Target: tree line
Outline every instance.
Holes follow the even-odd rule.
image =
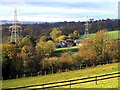
[[[23,37],[27,35],[30,35],[34,37],[34,38],[38,38],[40,34],[41,35],[49,35],[49,33],[53,30],[51,29],[55,27],[61,29],[61,32],[65,35],[67,35],[71,33],[76,30],[79,30],[77,31],[81,34],[79,35],[83,35],[85,30],[85,23],[87,22],[68,22],[64,21],[66,22],[62,22],[48,23],[43,23],[27,24],[23,24],[21,25],[22,29],[21,33],[20,31],[21,36],[23,36]],[[119,24],[117,23],[119,23],[117,19],[107,19],[105,20],[99,20],[93,21],[89,21],[89,33],[95,33],[100,30],[103,29],[107,29],[109,31],[116,30],[120,29],[119,26]],[[9,26],[12,24],[3,24],[2,27],[2,37],[4,38],[3,42],[6,41],[6,37],[9,36],[10,36]]]

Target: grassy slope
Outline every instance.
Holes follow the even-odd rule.
[[[67,50],[78,49],[80,47],[78,46],[72,46],[74,47],[70,47],[62,48],[57,48],[56,51],[61,51],[59,50],[63,51],[61,50]]]
[[[112,31],[106,32],[115,39],[120,39],[119,32],[120,34],[120,30],[115,30],[117,31]],[[96,35],[94,34],[89,34],[90,37],[94,37]],[[84,35],[80,37],[83,38],[83,39],[87,37]]]
[[[120,39],[119,32],[120,34],[120,30],[118,31],[111,31],[107,33],[110,35],[115,39]]]
[[[15,79],[11,80],[3,80],[3,88],[12,87],[22,86],[29,85],[44,83],[59,81],[71,79],[73,79],[85,77],[104,74],[115,72],[118,72],[118,63],[112,63],[114,64],[109,64],[101,66],[94,67],[90,68],[82,69],[83,70],[78,70],[66,72],[53,74],[43,76],[39,76],[24,78]],[[118,81],[115,79],[115,81],[113,81],[113,84],[115,84],[114,82]],[[72,86],[75,87],[79,87],[77,84],[76,86]],[[100,85],[99,87],[101,87]]]
[[[58,48],[54,51],[53,56],[59,56],[63,53],[67,51],[71,51],[73,54],[77,52],[79,48],[79,46],[75,46],[71,47],[67,47],[63,48]]]
[[[118,78],[112,78],[112,79],[102,80],[102,81],[98,81],[96,86],[96,84],[95,80],[94,82],[89,82],[89,83],[76,84],[76,85],[72,85],[71,88],[118,88]],[[70,88],[70,86],[63,86],[62,88]],[[39,88],[39,86],[34,88]],[[92,90],[92,89],[91,90]],[[101,89],[102,90],[102,89]],[[104,90],[104,89],[103,90]]]
[[[77,84],[79,85],[75,85],[71,87],[74,88],[118,88],[118,78],[112,78],[114,79],[109,79],[101,81],[98,81],[98,84],[96,86],[95,82],[86,83],[81,85]]]

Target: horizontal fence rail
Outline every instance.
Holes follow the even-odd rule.
[[[2,90],[11,90],[16,89],[14,90],[19,89],[27,88],[26,89],[28,88],[29,90],[30,88],[33,89],[45,89],[58,87],[65,86],[70,86],[71,89],[71,85],[79,84],[84,83],[91,82],[95,81],[96,85],[98,81],[103,80],[114,78],[120,77],[120,72],[117,72],[115,73],[106,74],[97,76],[92,76],[84,78],[69,80],[61,81],[57,82],[53,82],[44,84],[30,85],[26,86],[14,87],[6,88],[2,88]],[[61,84],[59,85],[54,85],[56,84]],[[81,80],[85,80],[86,81],[81,81]],[[113,75],[115,76],[112,76]],[[90,79],[92,80],[89,80]]]

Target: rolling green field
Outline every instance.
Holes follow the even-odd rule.
[[[115,30],[113,31],[108,31],[107,33],[112,37],[115,39],[120,39],[119,32],[120,34],[120,30]],[[95,37],[95,33],[91,34],[87,35],[90,37]],[[80,37],[83,39],[87,37],[88,36],[84,35]]]
[[[31,77],[21,78],[9,80],[3,80],[2,85],[3,88],[13,87],[24,86],[29,85],[33,85],[45,83],[60,81],[67,80],[76,79],[86,77],[92,76],[105,74],[109,73],[118,72],[118,63],[114,63],[112,64],[100,65],[98,66],[84,69],[72,71],[59,73],[46,75],[42,76],[41,74],[41,76],[37,76]],[[108,88],[113,88],[113,87],[117,88],[118,86],[118,79],[110,79],[106,80],[100,81],[99,80],[98,85],[95,85],[95,82],[88,83],[86,84],[78,85],[74,85],[71,87],[76,88],[83,88],[81,87],[88,88],[105,88],[106,86],[107,85]],[[68,87],[63,87],[66,88]],[[107,83],[108,81],[109,83]],[[108,84],[104,84],[106,83]]]
[[[98,81],[98,82],[97,86],[95,82],[93,82],[85,83],[73,85],[72,84],[71,88],[118,88],[118,78],[114,78],[105,80],[101,81]],[[65,87],[61,87],[64,88],[70,88],[70,86],[63,86]]]
[[[54,51],[53,56],[60,56],[62,53],[70,51],[71,52],[74,54],[75,53],[79,50],[79,46],[75,46],[71,47],[67,47],[63,48],[58,48]]]
[[[118,34],[120,34],[120,30],[116,31],[111,31],[107,33],[110,35],[115,39],[120,39],[120,35]]]
[[[69,50],[78,49],[80,47],[78,46],[75,46],[71,47],[61,48],[57,48],[56,51],[59,51],[62,50],[60,51],[65,50]]]

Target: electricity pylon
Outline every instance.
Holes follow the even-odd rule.
[[[88,18],[87,16],[87,20],[85,24],[85,35],[89,34],[89,25]]]
[[[13,25],[9,27],[9,31],[11,31],[11,35],[10,40],[11,43],[18,43],[19,41],[19,37],[21,29],[21,26],[17,25],[18,24],[17,21],[17,11],[15,7],[14,14],[14,18]]]

